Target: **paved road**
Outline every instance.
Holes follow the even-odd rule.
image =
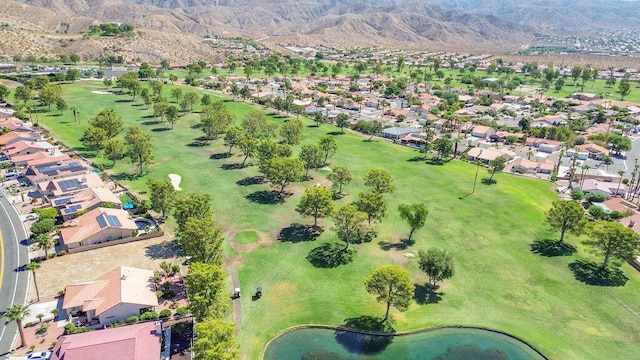
[[[22,266],[26,265],[28,258],[28,247],[20,244],[27,236],[22,221],[13,207],[5,196],[6,194],[0,190],[0,306],[0,313],[8,307],[16,303],[24,304],[27,296],[29,276],[28,272],[24,271],[16,271]],[[11,322],[5,326],[0,330],[0,359],[6,359],[11,351],[14,338],[17,332],[17,328],[15,322]],[[0,319],[0,324],[4,325],[5,319]]]

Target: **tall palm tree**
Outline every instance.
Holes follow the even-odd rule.
[[[8,308],[7,308],[2,316],[8,320],[4,323],[7,324],[12,321],[16,321],[18,328],[20,336],[21,342],[21,346],[27,346],[23,328],[22,323],[24,318],[30,315],[30,309],[26,306],[22,304],[15,304]]]
[[[619,196],[619,189],[620,189],[623,178],[623,176],[625,172],[621,170],[617,172],[619,176],[620,177],[618,186],[617,187],[615,196]]]
[[[45,252],[45,259],[48,259],[48,253],[50,249],[54,246],[54,243],[51,237],[47,234],[41,234],[36,237],[35,242],[38,249],[46,251]]]
[[[33,275],[33,280],[36,291],[37,299],[38,303],[40,301],[39,290],[36,275],[36,270],[37,270],[42,266],[38,263],[33,261],[26,265],[26,270],[31,271]]]

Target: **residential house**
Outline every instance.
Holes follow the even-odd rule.
[[[418,134],[422,132],[422,127],[390,127],[383,129],[382,134],[383,132],[383,137],[388,139],[395,140],[399,140],[409,134]]]
[[[480,138],[487,138],[492,135],[496,133],[495,129],[492,128],[492,127],[480,125],[477,125],[473,127],[471,134],[472,136]]]
[[[70,220],[75,218],[77,212],[83,210],[90,211],[100,207],[122,209],[122,200],[110,190],[104,187],[98,187],[96,188],[87,188],[79,191],[70,196],[66,196],[58,198],[51,199],[50,203],[52,207],[57,208],[64,221]]]
[[[62,336],[57,339],[57,343],[53,350],[51,360],[160,360],[162,339],[161,325],[154,322],[144,323],[124,326],[83,333]]]
[[[586,143],[588,144],[578,145],[577,149],[583,152],[587,152],[589,157],[598,160],[602,160],[606,156],[610,155],[610,151],[606,148],[592,143]]]
[[[50,201],[51,199],[69,196],[83,189],[104,187],[105,185],[98,174],[92,172],[84,174],[80,174],[68,177],[57,179],[52,179],[37,183],[36,187],[45,201]]]
[[[132,316],[138,316],[147,311],[154,311],[158,305],[154,275],[152,270],[143,269],[125,266],[121,266],[92,281],[66,286],[62,306],[62,310],[66,312],[69,319],[79,317],[88,323],[105,326],[112,323],[124,320]]]
[[[49,151],[43,151],[25,155],[21,155],[13,156],[10,159],[14,166],[24,167],[25,166],[31,166],[52,165],[62,161],[70,160],[71,158],[67,155],[54,148]]]
[[[14,130],[6,133],[0,136],[0,146],[7,146],[19,141],[35,141],[39,139],[40,135],[30,130],[22,131],[18,131]]]
[[[603,181],[592,179],[584,179],[582,182],[582,186],[581,188],[584,193],[599,193],[604,195],[608,197],[619,195],[625,196],[624,195],[626,192],[626,187],[624,184],[617,182],[613,182]]]
[[[138,228],[136,224],[130,217],[127,211],[120,209],[99,207],[72,220],[65,222],[64,226],[60,231],[60,243],[70,249],[101,243],[124,238],[132,237]]]
[[[50,151],[54,146],[45,141],[30,141],[20,140],[4,147],[2,151],[7,157],[15,156],[31,154],[38,152],[45,151]]]
[[[28,167],[24,174],[32,184],[37,184],[41,182],[55,179],[59,179],[76,175],[85,174],[90,172],[91,168],[86,164],[80,160],[76,159],[69,159],[71,160],[62,161],[52,165],[37,165]]]
[[[537,162],[530,160],[526,158],[517,158],[512,164],[511,171],[513,172],[524,173],[535,173],[537,172],[538,164]]]
[[[598,95],[597,94],[589,93],[582,93],[576,92],[578,93],[573,93],[571,96],[571,98],[578,100],[589,101],[591,101],[599,99]]]
[[[480,161],[486,164],[495,159],[499,157],[503,157],[508,161],[515,157],[515,153],[509,150],[505,149],[485,148],[486,149],[475,147],[470,149],[467,153],[468,159],[472,161]]]

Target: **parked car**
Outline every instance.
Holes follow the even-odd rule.
[[[29,354],[27,357],[28,360],[49,360],[52,356],[52,352],[37,352],[35,353]]]

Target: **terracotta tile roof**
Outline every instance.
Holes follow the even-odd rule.
[[[156,325],[152,322],[138,324],[72,335],[61,336],[53,351],[52,360],[160,360],[161,344],[161,334],[156,334]]]
[[[121,266],[103,275],[94,281],[78,284],[71,284],[66,287],[62,308],[67,309],[82,306],[83,311],[94,310],[97,317],[104,312],[120,304],[133,304],[145,306],[158,306],[153,277],[153,271],[131,267]]]
[[[65,245],[80,242],[106,229],[115,227],[119,228],[128,229],[132,231],[138,229],[134,221],[130,219],[127,211],[120,209],[112,209],[99,207],[77,218],[66,222],[64,227],[60,230],[61,238]],[[98,219],[106,215],[115,216],[121,224],[120,226],[114,226],[107,223],[106,226],[101,226]]]

